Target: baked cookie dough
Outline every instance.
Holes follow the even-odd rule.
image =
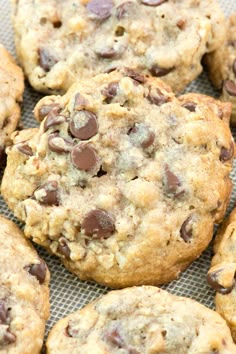
[[[215,254],[212,260],[212,264],[207,277],[209,283],[216,292],[216,296],[215,301],[216,305],[216,309],[226,320],[231,330],[235,342],[236,340],[236,288],[235,284],[236,272],[236,208],[223,223],[217,235],[214,246],[214,250]]]
[[[224,321],[217,313],[190,299],[172,295],[165,291],[151,286],[129,288],[111,292],[80,310],[68,316],[56,323],[49,335],[46,345],[48,354],[72,353],[81,354],[91,353],[96,354],[114,354],[123,353],[127,354],[160,353],[175,354],[212,353],[231,354],[236,353],[236,347],[233,342],[229,329]]]
[[[236,127],[236,12],[228,19],[227,28],[227,35],[226,40],[224,45],[220,47],[215,51],[206,57],[206,62],[208,69],[210,78],[213,83],[217,88],[222,89],[222,93],[220,98],[224,101],[232,102],[233,106],[231,120],[232,125]]]
[[[231,189],[230,173],[234,154],[234,144],[228,124],[231,105],[200,94],[188,94],[176,99],[168,85],[158,79],[145,77],[128,68],[120,72],[99,75],[93,78],[81,80],[70,89],[66,95],[45,97],[36,105],[35,114],[38,120],[44,118],[38,130],[24,130],[15,135],[14,145],[7,150],[8,160],[2,183],[2,193],[9,207],[19,219],[25,223],[25,235],[58,256],[68,268],[82,279],[91,279],[112,287],[122,287],[141,284],[158,284],[168,282],[178,277],[181,271],[200,255],[211,240],[214,223],[221,221],[226,209]]]
[[[24,82],[23,73],[20,67],[16,65],[14,60],[4,47],[0,43],[0,165],[3,160],[5,156],[5,146],[10,144],[10,138],[11,134],[17,127],[19,122],[20,116],[20,102],[22,101],[22,97],[24,89]]]
[[[66,91],[77,78],[85,78],[126,66],[131,67],[162,78],[177,92],[183,90],[185,86],[198,76],[202,70],[201,61],[204,54],[213,51],[222,46],[225,36],[225,19],[216,0],[155,1],[145,0],[126,1],[122,0],[43,0],[13,0],[13,21],[15,32],[15,40],[18,57],[31,84],[38,91],[49,93],[61,93]]]
[[[24,238],[23,234],[15,224],[2,216],[0,216],[0,294],[0,353],[7,354],[39,354],[42,347],[46,320],[49,316],[49,272],[45,263],[37,254],[30,243]]]

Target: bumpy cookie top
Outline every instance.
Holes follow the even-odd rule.
[[[153,287],[138,287],[117,291],[113,291],[97,300],[93,303],[61,320],[55,325],[50,334],[47,343],[48,354],[54,354],[74,352],[78,354],[83,353],[105,354],[116,353],[132,354],[151,353],[185,354],[189,353],[214,353],[231,354],[236,353],[236,347],[233,343],[229,330],[224,320],[216,313],[190,299],[174,296],[163,290]]]
[[[0,232],[1,236],[0,241],[0,316],[0,352],[10,354],[25,354],[40,353],[43,342],[45,323],[49,315],[49,290],[48,286],[49,280],[49,272],[45,263],[37,254],[29,242],[25,240],[23,234],[14,223],[0,216]]]
[[[0,43],[0,160],[3,158],[4,154],[5,145],[9,145],[11,133],[15,130],[18,124],[20,117],[20,108],[19,103],[21,102],[24,88],[24,82],[23,73],[20,67],[16,65],[12,57]]]
[[[231,188],[229,174],[234,153],[234,144],[228,125],[230,106],[200,94],[189,94],[176,99],[168,86],[158,79],[145,77],[129,69],[100,75],[88,80],[81,81],[72,87],[65,96],[44,97],[35,108],[36,117],[43,120],[38,131],[22,131],[15,138],[15,145],[8,149],[8,161],[2,184],[2,193],[10,208],[14,210],[15,215],[25,222],[25,234],[59,256],[67,267],[84,279],[89,278],[111,286],[162,283],[177,277],[180,272],[206,248],[212,236],[213,224],[221,220],[224,214]]]
[[[143,70],[155,76],[161,76],[173,87],[174,91],[180,91],[202,71],[201,59],[204,54],[212,51],[221,46],[225,37],[225,29],[224,18],[218,4],[215,0],[188,0],[182,1],[170,0],[160,1],[138,0],[134,1],[114,0],[82,0],[78,1],[48,0],[41,1],[23,0],[14,0],[13,16],[14,22],[17,53],[24,67],[25,72],[34,88],[43,92],[64,92],[78,78],[99,74],[125,65]]]

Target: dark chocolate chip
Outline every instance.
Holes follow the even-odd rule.
[[[235,59],[232,66],[233,72],[236,77],[236,59]]]
[[[65,258],[65,259],[70,260],[70,252],[71,254],[70,248],[69,248],[65,238],[60,238],[59,240],[59,244],[57,250],[58,253],[62,254]]]
[[[9,327],[4,334],[2,338],[2,343],[0,343],[0,344],[4,345],[8,345],[14,343],[16,340],[16,336],[15,334],[10,332]]]
[[[29,156],[33,156],[33,152],[31,147],[25,142],[20,142],[22,143],[19,143],[15,145],[18,151],[19,151],[23,154]]]
[[[2,300],[0,300],[0,324],[8,324],[9,320],[8,322],[8,309],[6,305],[6,300],[5,302],[2,298]]]
[[[117,95],[118,85],[119,85],[118,82],[112,82],[110,83],[109,83],[107,87],[103,88],[101,91],[102,95],[103,95],[108,99],[107,103],[110,103],[113,98]]]
[[[39,50],[39,65],[47,72],[49,72],[52,68],[58,61],[47,49],[41,48]]]
[[[135,126],[134,127],[130,129],[128,133],[131,139],[134,143],[135,145],[139,145],[144,149],[145,149],[151,146],[153,143],[155,139],[155,135],[154,132],[151,131],[149,127],[144,124],[140,123],[142,124],[135,124]]]
[[[81,108],[85,108],[88,104],[87,98],[86,100],[80,93],[78,93],[75,95],[74,102],[74,110],[81,110]]]
[[[56,103],[51,103],[53,104],[45,105],[41,106],[39,110],[38,111],[39,120],[41,121],[52,111],[53,111],[55,115],[60,114],[58,113],[62,110],[61,109],[60,105]]]
[[[83,220],[81,227],[84,231],[85,235],[100,239],[105,239],[112,235],[113,234],[115,230],[115,226],[114,221],[110,215],[109,213],[104,210],[100,209],[95,209],[86,214]]]
[[[35,192],[34,191],[34,196],[39,202],[40,203],[49,206],[55,205],[59,205],[58,190],[58,183],[55,181],[50,181],[37,188]],[[41,191],[42,193],[42,195],[39,194],[38,192]]]
[[[126,345],[124,341],[120,335],[117,329],[115,329],[111,331],[107,333],[106,332],[105,338],[108,343],[118,347],[121,348],[126,348]]]
[[[218,283],[218,277],[221,272],[224,269],[219,269],[213,272],[209,272],[207,275],[207,281],[210,286],[216,291],[219,293],[224,294],[222,295],[228,294],[232,291],[235,285],[235,278],[232,285],[228,288],[223,287],[223,286]]]
[[[164,180],[165,184],[165,191],[167,194],[171,194],[177,197],[185,191],[179,189],[182,185],[179,179],[170,169],[169,165],[167,164],[165,164],[164,168],[165,172],[165,176]]]
[[[135,3],[131,1],[127,1],[123,3],[117,7],[116,12],[116,16],[118,20],[120,20],[124,17],[128,15],[130,12],[131,14],[132,7],[134,7]]]
[[[191,112],[195,112],[196,110],[197,104],[194,102],[187,102],[183,104],[183,107],[190,111]]]
[[[60,133],[53,133],[48,136],[48,146],[51,151],[58,153],[66,153],[71,151],[72,150],[73,144],[71,141],[65,139],[58,134]]]
[[[220,161],[225,162],[229,161],[233,158],[234,154],[234,145],[232,142],[229,149],[227,149],[223,147],[221,149],[220,157]]]
[[[117,54],[116,50],[115,49],[111,47],[112,48],[102,48],[101,50],[97,51],[96,50],[96,54],[100,57],[105,59],[109,59],[114,58]]]
[[[107,19],[111,14],[111,13],[113,6],[113,1],[111,0],[90,0],[87,6],[88,11],[90,12],[98,18],[98,19],[103,20]]]
[[[167,97],[157,88],[154,89],[156,90],[150,90],[148,95],[147,98],[151,103],[157,105],[157,106],[161,106],[163,104],[168,102],[168,97]]]
[[[142,84],[146,82],[146,80],[145,76],[134,70],[130,68],[125,68],[124,73],[125,75]]]
[[[44,123],[44,131],[46,131],[51,127],[57,125],[59,125],[65,122],[66,121],[66,117],[62,115],[61,115],[56,111],[54,109],[52,110],[51,110],[46,119]]]
[[[164,76],[168,74],[173,70],[174,70],[173,66],[172,68],[164,68],[160,67],[157,65],[153,65],[151,69],[150,70],[151,74],[156,77],[160,77]]]
[[[46,263],[41,259],[40,258],[40,263],[35,264],[31,264],[31,265],[25,267],[25,268],[31,275],[36,277],[40,284],[43,284],[45,280],[46,276],[47,266],[46,268]]]
[[[186,242],[189,242],[192,236],[192,228],[190,223],[192,218],[192,216],[189,216],[184,222],[181,227],[180,231],[180,235],[182,239]]]
[[[96,135],[98,131],[98,127],[97,118],[95,114],[89,111],[85,110],[80,110],[73,115],[71,121],[70,119],[69,127],[70,131],[73,136],[82,140],[86,140],[91,138],[95,135]]]
[[[141,1],[144,5],[151,6],[158,6],[165,2],[166,1],[168,0],[143,0]]]
[[[226,80],[224,83],[224,88],[230,96],[236,96],[236,85],[234,81],[230,80]]]
[[[74,166],[79,169],[81,170],[88,171],[94,168],[96,165],[98,161],[98,157],[95,151],[90,145],[86,144],[81,144],[74,147],[71,153],[71,160]]]

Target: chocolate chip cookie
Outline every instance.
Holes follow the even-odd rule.
[[[223,223],[216,237],[214,248],[215,254],[212,260],[211,269],[209,270],[207,278],[209,283],[216,292],[216,296],[215,300],[216,304],[216,309],[227,321],[232,333],[233,338],[236,342],[236,287],[235,285],[236,271],[236,209],[235,208],[228,218]]]
[[[202,70],[201,61],[204,54],[215,50],[221,46],[225,37],[225,23],[223,15],[216,0],[187,0],[183,1],[137,0],[133,1],[115,0],[83,0],[79,1],[69,0],[46,0],[42,1],[24,0],[13,0],[13,20],[15,31],[15,42],[19,59],[32,86],[37,90],[48,93],[64,93],[77,78],[85,78],[126,66],[145,71],[155,76],[163,78],[176,92],[183,90],[185,86],[198,76]]]
[[[24,238],[23,234],[15,224],[0,215],[0,231],[1,235],[0,240],[0,315],[0,352],[5,354],[22,353],[26,354],[39,353],[42,347],[46,320],[49,316],[49,290],[48,286],[49,280],[49,272],[45,263],[37,254],[30,243]]]
[[[184,354],[189,353],[220,353],[231,354],[236,353],[236,347],[233,342],[229,329],[223,319],[216,313],[193,300],[187,298],[174,296],[163,290],[149,286],[144,287],[135,287],[111,292],[76,312],[57,322],[49,335],[46,345],[48,354],[55,354],[73,352],[78,354],[83,353],[104,354],[127,353],[131,354],[154,353]]]
[[[178,277],[181,271],[202,253],[212,238],[213,224],[221,220],[225,212],[231,189],[230,173],[234,154],[234,144],[228,124],[231,105],[200,94],[187,94],[177,99],[169,87],[157,78],[146,77],[128,68],[97,76],[88,80],[81,80],[70,89],[66,95],[45,97],[36,105],[35,112],[37,119],[43,119],[38,131],[24,130],[15,135],[14,145],[8,149],[8,160],[2,184],[2,193],[6,201],[17,217],[25,223],[25,235],[46,248],[61,259],[66,267],[83,279],[91,279],[112,287],[122,287],[140,284],[158,284],[168,282]]]
[[[233,105],[231,120],[232,125],[236,127],[236,12],[228,19],[227,28],[227,35],[226,39],[225,44],[212,53],[207,55],[206,59],[206,63],[208,68],[210,78],[215,86],[220,89],[222,89],[222,93],[221,98],[224,101],[231,101]]]
[[[19,122],[20,116],[20,103],[22,100],[22,96],[24,89],[24,82],[23,73],[20,67],[16,65],[13,58],[0,43],[0,164],[5,156],[5,146],[10,144],[10,137],[11,133],[15,130]]]

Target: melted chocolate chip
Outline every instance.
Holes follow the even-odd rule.
[[[2,300],[0,300],[0,324],[8,324],[9,320],[8,322],[8,310],[6,305],[6,301]]]
[[[135,3],[131,1],[127,1],[123,3],[117,7],[116,12],[116,16],[118,20],[121,20],[123,17],[128,16],[132,9],[132,8],[135,4]]]
[[[105,59],[109,59],[114,58],[117,54],[116,50],[115,49],[111,47],[112,48],[102,48],[101,50],[97,51],[96,50],[96,54],[100,57]]]
[[[74,101],[74,110],[80,110],[88,105],[88,101],[79,93],[78,92],[75,96]]]
[[[192,216],[189,216],[184,222],[181,227],[180,231],[180,235],[182,239],[186,242],[189,242],[192,236],[192,228],[190,224],[190,222],[192,218]]]
[[[86,214],[83,220],[81,227],[84,231],[85,235],[100,239],[105,239],[112,235],[114,233],[115,229],[115,225],[113,220],[111,216],[105,210],[99,209],[95,209]]]
[[[89,111],[85,110],[80,110],[73,115],[71,121],[70,119],[69,127],[70,131],[73,136],[82,140],[86,140],[91,138],[95,135],[96,135],[98,131],[98,127],[97,118],[95,114]]]
[[[56,103],[51,103],[53,104],[45,105],[41,106],[39,110],[38,111],[39,120],[42,121],[49,113],[53,111],[55,115],[59,114],[60,110],[61,112],[61,107]]]
[[[124,341],[121,337],[117,329],[114,329],[106,334],[105,337],[106,341],[113,345],[118,347],[121,348],[125,348],[126,346]]]
[[[95,151],[90,145],[86,144],[81,144],[74,147],[71,153],[71,160],[74,166],[79,169],[81,170],[88,171],[94,168],[96,165],[98,161],[98,157]]]
[[[235,278],[233,282],[233,283],[230,287],[226,288],[219,284],[218,282],[218,278],[220,273],[223,269],[219,269],[214,272],[211,272],[207,274],[207,281],[210,286],[216,291],[224,295],[227,294],[229,294],[233,289],[235,285]]]
[[[232,66],[233,72],[236,77],[236,59],[235,59]]]
[[[168,97],[164,96],[164,94],[157,88],[154,89],[156,90],[150,90],[148,95],[147,98],[151,103],[157,105],[157,106],[161,106],[163,104],[168,102]]]
[[[18,151],[19,151],[23,154],[29,156],[33,156],[33,152],[31,148],[26,142],[21,142],[23,143],[19,143],[15,145]]]
[[[149,147],[153,144],[155,139],[155,135],[154,132],[151,131],[150,127],[146,126],[147,125],[140,123],[142,124],[135,124],[135,126],[134,127],[130,129],[128,133],[134,145],[138,145],[145,149]]]
[[[236,96],[236,85],[234,81],[230,80],[226,80],[224,83],[224,88],[230,96]]]
[[[151,6],[158,6],[165,2],[166,1],[168,0],[143,0],[141,1],[144,5]]]
[[[111,14],[111,13],[113,6],[113,1],[111,0],[90,0],[87,6],[88,11],[90,12],[98,18],[96,19],[104,20],[108,18]]]
[[[130,68],[125,68],[124,73],[125,75],[142,84],[146,82],[146,80],[145,76],[134,70]]]
[[[153,65],[151,69],[150,70],[151,74],[156,77],[160,77],[164,76],[168,74],[175,68],[171,67],[173,68],[162,68],[157,65]]]
[[[196,110],[197,104],[194,102],[187,102],[183,104],[183,107],[190,111],[191,112],[195,112]]]
[[[167,164],[166,163],[164,167],[165,171],[165,190],[167,194],[172,194],[176,197],[183,193],[184,191],[185,190],[180,191],[179,189],[182,185],[179,179],[170,169],[169,165]]]
[[[229,149],[227,149],[223,147],[221,149],[220,157],[220,161],[225,162],[229,161],[233,158],[234,154],[234,145],[232,142]]]
[[[47,72],[49,72],[52,68],[58,61],[47,49],[40,48],[39,51],[39,65]]]
[[[46,277],[46,273],[47,269],[46,264],[42,259],[40,259],[40,263],[35,264],[31,264],[31,265],[25,267],[25,268],[31,275],[36,277],[40,284],[44,283]]]
[[[101,90],[102,95],[103,95],[109,99],[109,103],[117,94],[118,86],[119,86],[118,82],[112,82],[108,84],[108,86]]]
[[[48,136],[48,146],[51,151],[58,153],[66,153],[71,151],[73,146],[73,143],[68,140],[65,139],[60,136],[59,133],[53,133]]]
[[[44,123],[44,131],[46,131],[51,127],[57,125],[59,125],[65,122],[66,121],[66,117],[62,115],[59,114],[58,111],[54,110],[51,110],[46,119]]]
[[[65,258],[65,259],[70,260],[70,254],[71,252],[69,247],[68,246],[65,238],[60,238],[59,240],[59,244],[57,250],[58,253],[62,254]]]
[[[56,205],[56,206],[59,205],[58,190],[58,183],[55,181],[49,181],[40,187],[36,189],[36,190],[34,193],[34,197],[42,204],[49,206]]]

